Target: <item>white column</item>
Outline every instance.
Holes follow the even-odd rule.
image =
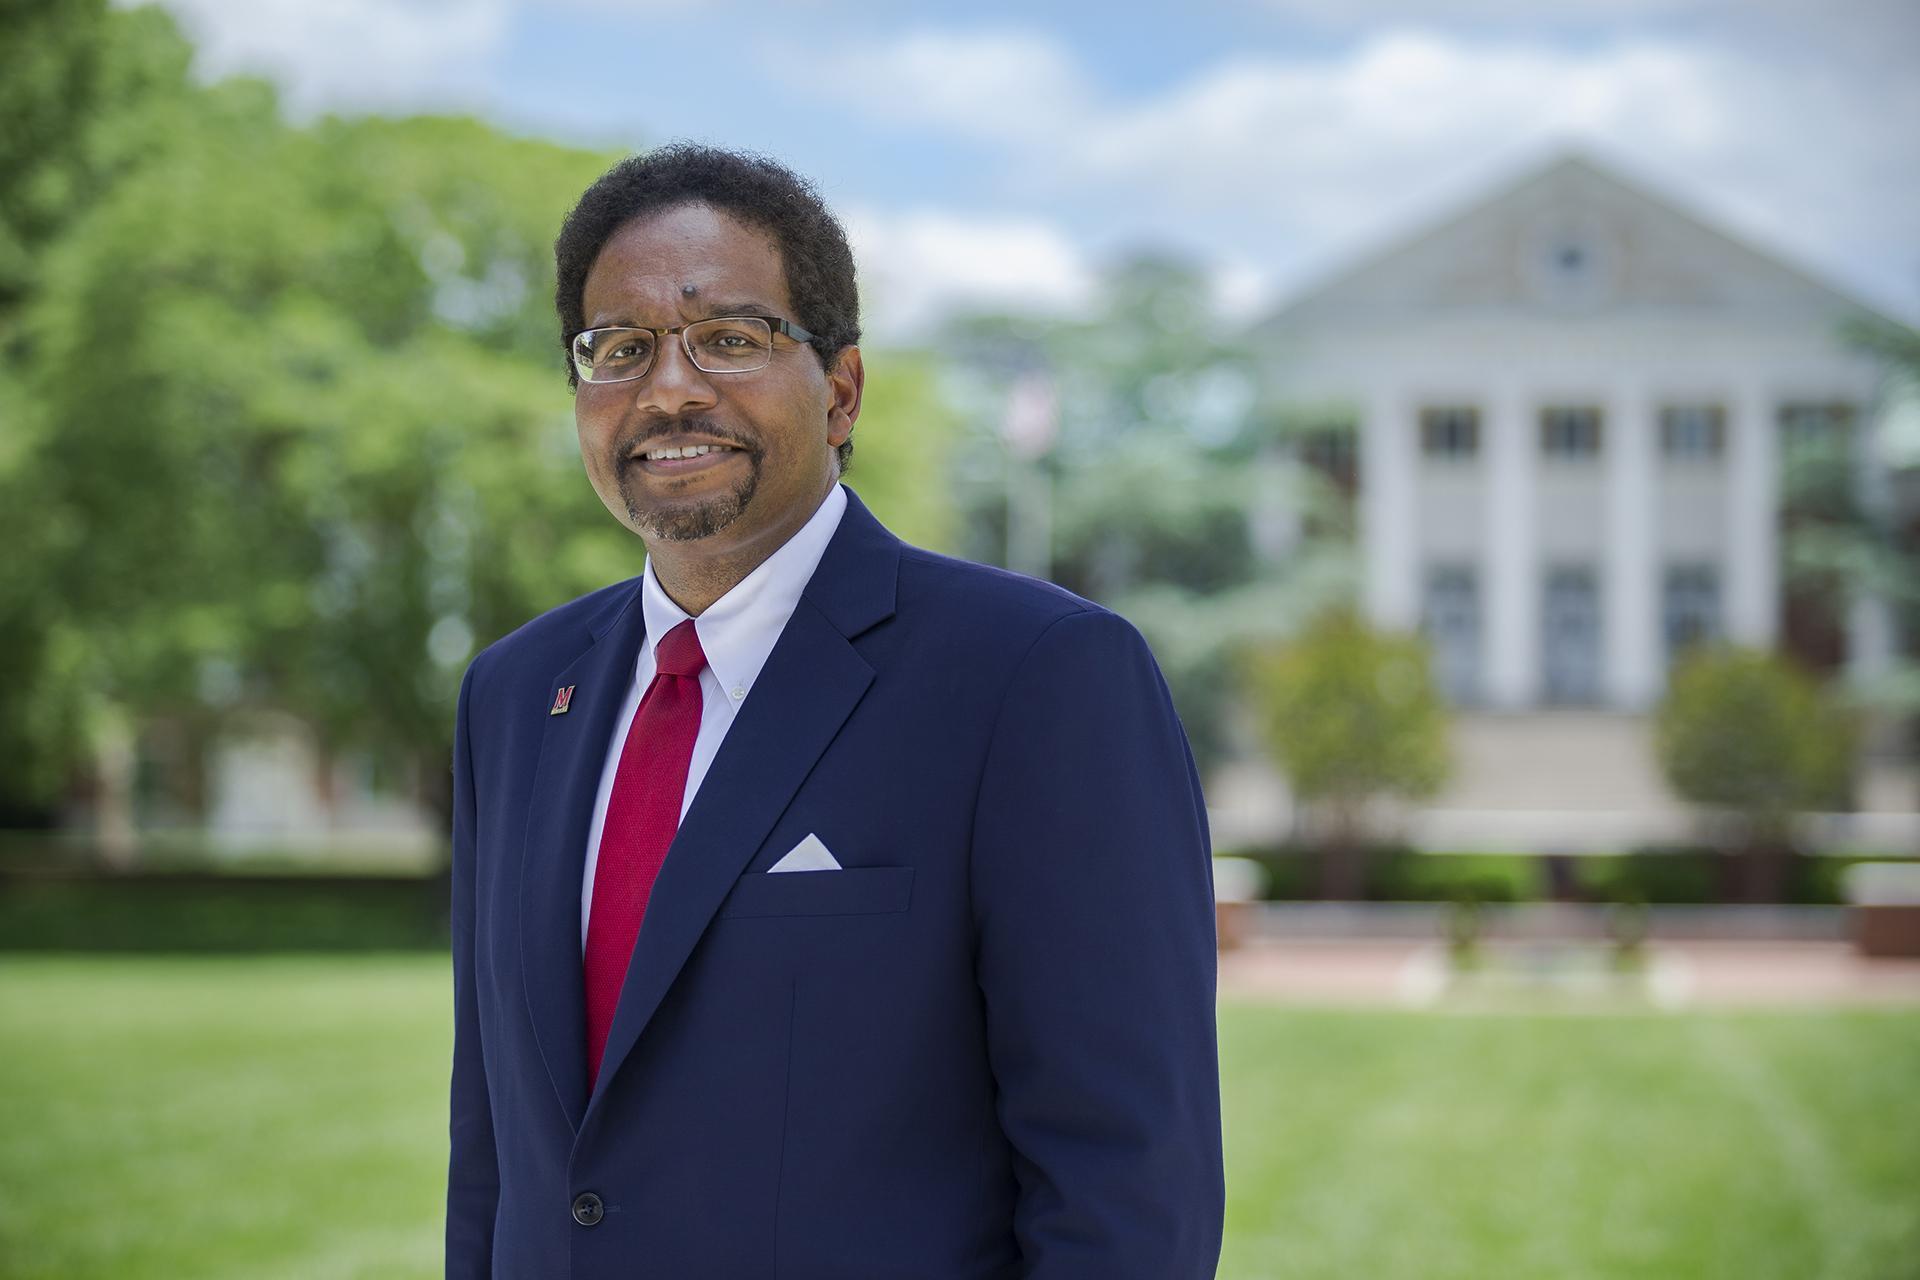
[[[1605,476],[1604,553],[1600,604],[1603,622],[1605,690],[1608,703],[1619,709],[1643,709],[1657,698],[1662,681],[1659,593],[1661,572],[1658,522],[1657,422],[1655,407],[1641,388],[1628,385],[1610,398],[1602,431],[1602,448]]]
[[[1367,616],[1376,626],[1409,631],[1419,624],[1416,470],[1418,465],[1417,424],[1408,398],[1396,392],[1371,396],[1365,404],[1360,439],[1360,516],[1364,572],[1364,605]]]
[[[1780,618],[1778,437],[1772,399],[1759,387],[1747,387],[1734,396],[1729,408],[1727,451],[1727,527],[1724,563],[1725,585],[1725,624],[1728,638],[1738,644],[1771,648],[1777,639]]]
[[[1486,504],[1485,541],[1481,573],[1487,604],[1487,668],[1483,685],[1493,706],[1515,710],[1535,704],[1540,693],[1540,603],[1535,484],[1538,463],[1533,401],[1515,387],[1503,387],[1489,397],[1483,431]]]

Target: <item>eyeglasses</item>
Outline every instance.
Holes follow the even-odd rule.
[[[644,378],[654,366],[662,339],[678,334],[689,359],[698,370],[714,374],[748,373],[766,367],[771,359],[775,332],[801,343],[812,342],[813,335],[797,325],[777,317],[735,316],[710,318],[671,328],[609,327],[585,330],[574,336],[569,348],[579,380],[599,384]]]

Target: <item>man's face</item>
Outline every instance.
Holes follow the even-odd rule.
[[[580,382],[575,399],[577,433],[588,477],[610,512],[649,543],[695,544],[701,555],[770,554],[809,518],[838,475],[835,447],[847,439],[860,405],[859,353],[849,347],[827,372],[811,348],[777,335],[770,364],[754,372],[712,374],[694,367],[678,334],[661,341],[651,371],[642,379],[604,384]],[[705,204],[685,204],[644,216],[620,228],[604,245],[588,274],[582,295],[586,326],[677,326],[718,315],[761,314],[796,320],[779,252],[771,237]],[[653,450],[717,445],[704,456],[656,461],[645,456]]]

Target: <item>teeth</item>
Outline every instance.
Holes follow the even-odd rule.
[[[697,445],[692,447],[659,449],[647,452],[645,456],[649,460],[668,460],[700,456],[730,448],[730,446]]]

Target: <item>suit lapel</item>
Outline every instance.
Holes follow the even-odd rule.
[[[620,592],[589,625],[590,646],[553,677],[547,707],[561,687],[575,687],[567,713],[547,717],[534,779],[521,865],[519,945],[529,1012],[543,1059],[560,1105],[577,1131],[587,1102],[580,912],[586,844],[603,763],[624,697],[630,687],[644,633],[644,614],[639,602],[639,578],[628,591]]]
[[[612,1024],[589,1115],[645,1029],[718,908],[873,680],[873,671],[850,641],[893,612],[900,545],[848,490],[848,507],[823,557],[709,769],[673,841],[654,886]]]

